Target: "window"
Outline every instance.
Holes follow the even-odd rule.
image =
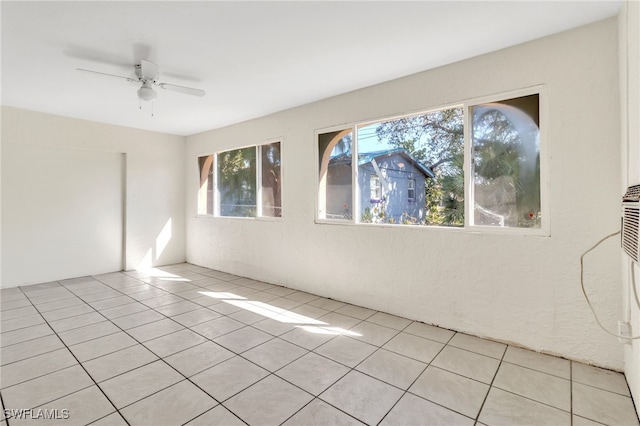
[[[408,184],[407,191],[407,195],[408,201],[415,201],[415,191],[416,179],[409,178],[407,184]]]
[[[401,224],[456,227],[470,227],[535,230],[545,231],[543,168],[541,170],[541,150],[540,89],[520,92],[515,96],[469,102],[456,106],[374,122],[364,123],[318,133],[319,174],[318,179],[318,220],[354,223]]]
[[[213,156],[209,155],[207,156],[199,157],[198,159],[200,182],[200,187],[198,195],[198,214],[205,215],[213,215]]]
[[[352,141],[353,133],[351,129],[342,129],[318,135],[319,171],[318,214],[319,219],[334,221],[352,220],[352,205],[353,201],[352,180]]]
[[[472,155],[474,214],[472,219],[473,225],[527,228],[541,228],[540,168],[539,96],[536,94],[502,101],[475,105],[470,108],[470,116],[472,123]]]
[[[382,201],[382,190],[379,177],[376,175],[370,175],[370,202],[375,203]]]
[[[215,155],[200,156],[198,160],[200,175],[200,188],[198,196],[198,214],[231,217],[282,217],[281,188],[281,142],[274,142],[266,144],[220,152]],[[213,169],[217,170],[214,179]]]

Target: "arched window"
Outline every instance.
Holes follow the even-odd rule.
[[[539,101],[537,94],[523,97],[478,105],[471,107],[472,130],[473,206],[473,225],[530,228],[540,228],[541,221]]]

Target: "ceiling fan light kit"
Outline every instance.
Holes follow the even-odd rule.
[[[152,85],[148,82],[144,82],[142,86],[138,89],[137,93],[140,100],[147,101],[152,101],[156,99],[156,93],[151,86]]]
[[[150,61],[142,60],[140,64],[134,66],[134,70],[136,78],[120,76],[86,69],[77,68],[78,71],[86,72],[124,79],[130,82],[139,83],[143,83],[137,91],[138,98],[142,101],[150,102],[156,100],[157,94],[153,87],[156,86],[168,90],[193,96],[202,97],[207,93],[204,90],[165,83],[158,83],[159,69],[158,65]]]

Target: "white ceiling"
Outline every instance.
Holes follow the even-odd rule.
[[[504,1],[492,2],[477,0],[464,2],[458,1],[255,2],[79,2],[1,2],[2,104],[31,110],[179,135],[188,135],[242,121],[468,58],[616,15],[622,1]],[[123,80],[78,72],[77,67],[125,76],[133,76],[133,66],[142,59],[157,62],[161,72],[159,81],[204,89],[208,94],[201,98],[159,90],[152,118],[150,104],[139,105],[136,93],[137,85]]]

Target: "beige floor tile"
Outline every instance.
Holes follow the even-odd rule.
[[[139,343],[135,345],[83,363],[84,367],[96,382],[101,382],[121,374],[150,363],[159,358]]]
[[[0,321],[1,321],[23,317],[25,316],[36,315],[38,314],[38,310],[30,304],[29,306],[21,307],[15,309],[5,310],[0,311]]]
[[[377,346],[381,346],[385,344],[400,332],[397,330],[393,329],[365,321],[362,321],[348,330],[359,335],[349,335],[351,338]]]
[[[197,304],[190,301],[183,300],[183,301],[154,308],[157,311],[164,315],[168,316],[172,316],[177,315],[195,310],[201,308],[201,306]]]
[[[491,357],[501,359],[506,350],[506,345],[501,343],[491,341],[477,337],[460,333],[456,333],[449,342],[449,345]]]
[[[107,380],[99,384],[101,388],[118,409],[122,408],[142,399],[182,380],[184,377],[162,361],[157,361]]]
[[[411,320],[382,312],[378,312],[368,318],[367,317],[367,321],[373,323],[395,329],[401,331],[413,322]]]
[[[62,419],[55,421],[44,421],[41,419],[36,419],[25,421],[12,421],[10,425],[35,425],[47,426],[53,424],[62,426],[70,424],[70,418],[75,424],[82,425],[89,424],[96,420],[100,419],[115,411],[113,406],[96,386],[92,386],[79,391],[56,400],[39,407],[50,411],[55,410],[62,415],[63,410],[68,410],[68,419]]]
[[[325,390],[343,376],[349,372],[348,368],[331,360],[314,353],[308,353],[275,373],[279,376],[312,394],[317,395]]]
[[[104,310],[110,308],[131,304],[135,302],[135,300],[127,296],[119,294],[118,292],[112,291],[118,295],[116,296],[98,300],[90,302],[88,302],[91,307],[98,311]]]
[[[566,379],[570,379],[571,375],[571,362],[567,360],[547,355],[516,347],[509,346],[506,351],[503,361],[522,366],[528,368],[557,376]]]
[[[247,326],[217,338],[213,340],[220,345],[236,353],[241,353],[246,351],[270,340],[274,337],[253,327]]]
[[[573,413],[579,416],[601,423],[615,425],[635,426],[639,425],[637,416],[634,412],[633,403],[630,397],[574,382],[572,391],[573,405]]]
[[[277,338],[266,342],[243,353],[243,357],[272,372],[276,371],[304,355],[309,352],[304,349],[283,340]]]
[[[80,362],[85,362],[98,357],[109,354],[134,345],[139,344],[125,332],[118,332],[109,335],[68,347]]]
[[[184,327],[170,319],[165,318],[161,320],[132,328],[127,330],[127,333],[140,342],[144,342],[184,329]]]
[[[105,317],[100,314],[96,312],[92,312],[81,315],[50,322],[49,323],[50,327],[58,333],[70,330],[105,321]]]
[[[434,367],[429,366],[424,372],[409,389],[409,392],[448,408],[471,418],[476,418],[489,389],[489,385]]]
[[[112,320],[116,318],[124,316],[133,314],[147,310],[149,308],[142,303],[136,302],[126,304],[108,308],[100,310],[100,313],[107,318]]]
[[[358,306],[347,304],[335,310],[335,312],[339,313],[356,318],[361,320],[365,320],[370,317],[376,313],[376,311]]]
[[[111,320],[113,323],[124,330],[127,330],[157,321],[165,319],[165,316],[157,312],[152,309],[147,309],[136,313],[119,317]]]
[[[377,350],[378,347],[343,336],[337,336],[337,337],[315,349],[314,352],[352,368],[361,362]]]
[[[450,346],[446,346],[435,358],[432,362],[432,365],[469,378],[490,384],[495,376],[501,361],[496,359],[465,350]]]
[[[507,363],[503,363],[500,368],[493,384],[493,386],[560,409],[567,411],[571,411],[571,385],[570,381],[544,373]]]
[[[190,327],[215,319],[220,317],[220,314],[211,310],[204,308],[200,308],[195,310],[177,315],[172,317],[173,320],[181,324],[186,327]]]
[[[402,389],[407,389],[426,368],[427,364],[415,360],[384,349],[380,349],[356,367],[357,370]]]
[[[238,356],[236,356],[191,377],[191,380],[213,397],[219,401],[223,401],[250,386],[270,374],[268,371]]]
[[[283,424],[283,426],[323,426],[327,425],[338,426],[361,426],[365,424],[319,399],[315,399],[298,412]]]
[[[407,392],[386,416],[380,424],[382,426],[387,426],[408,425],[417,426],[421,425],[428,426],[435,426],[439,425],[446,426],[454,425],[461,426],[467,425],[470,426],[474,424],[474,420],[436,404],[411,394]]]
[[[426,363],[431,362],[436,355],[441,351],[445,344],[443,344],[406,333],[401,332],[384,345],[383,348],[417,360]]]
[[[91,426],[129,426],[119,413],[114,412],[92,423],[91,422]]]
[[[34,326],[8,332],[3,331],[0,335],[0,346],[4,347],[24,342],[41,337],[54,334],[54,331],[46,324],[39,324]]]
[[[93,312],[96,312],[92,307],[86,304],[79,304],[73,306],[45,312],[41,315],[48,321],[53,321]]]
[[[493,426],[534,425],[547,426],[567,426],[571,425],[571,418],[570,413],[537,402],[496,388],[492,388],[489,394],[478,419],[482,423]]]
[[[3,400],[5,406],[9,408],[34,408],[93,385],[95,384],[80,365],[75,365],[70,367],[12,386],[2,390]]]
[[[187,377],[194,375],[235,356],[234,353],[211,341],[206,342],[177,353],[165,358],[165,361],[181,373]]]
[[[190,327],[192,330],[210,339],[214,339],[221,336],[246,326],[245,324],[227,317],[221,317]]]
[[[192,331],[187,329],[183,329],[174,333],[168,334],[146,342],[143,344],[150,350],[160,357],[166,357],[181,351],[205,342],[207,339]]]
[[[261,424],[270,425],[277,425],[282,423],[312,400],[313,396],[275,376],[271,375],[229,399],[223,404],[247,423],[255,425]]]
[[[4,365],[56,350],[64,347],[64,345],[58,337],[54,335],[49,335],[24,342],[9,346],[3,347],[0,350],[0,363]]]
[[[299,326],[294,329],[281,335],[280,338],[302,347],[309,350],[313,350],[323,344],[336,337],[336,335],[331,333],[322,333],[314,332],[316,328],[303,328]]]
[[[45,323],[45,319],[38,313],[33,314],[9,319],[2,319],[0,322],[0,329],[4,333],[22,329],[30,327],[36,325],[40,324]]]
[[[63,348],[3,366],[0,378],[0,387],[3,389],[71,366],[78,364],[76,360],[68,349]]]
[[[186,379],[176,384],[162,390],[122,409],[121,413],[130,425],[180,425],[211,409],[219,403]]]
[[[246,424],[222,405],[219,405],[191,421],[184,426],[210,426],[214,425],[227,426],[245,426]]]
[[[572,378],[574,382],[580,383],[623,395],[630,396],[628,385],[623,374],[584,364],[575,362],[572,362]]]
[[[403,391],[397,388],[353,370],[320,395],[319,398],[367,424],[377,424],[397,402],[403,396]]]
[[[64,341],[67,346],[72,346],[84,342],[120,332],[120,329],[110,322],[111,321],[104,321],[81,327],[59,333],[59,337]]]

